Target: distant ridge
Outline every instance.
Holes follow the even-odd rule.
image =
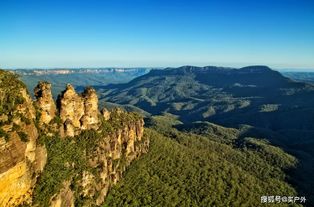
[[[147,74],[140,76],[125,84],[110,85],[99,90],[103,95],[107,101],[119,104],[123,104],[132,105],[142,109],[152,114],[170,113],[179,116],[181,121],[188,122],[202,120],[215,122],[221,124],[231,125],[238,124],[250,124],[256,126],[274,129],[291,128],[303,128],[314,129],[314,124],[311,120],[314,115],[313,104],[314,106],[314,86],[310,84],[294,81],[284,76],[280,73],[266,66],[261,66],[257,65],[240,68],[232,68],[209,66],[204,67],[188,66],[184,66],[177,68],[169,68],[158,70],[152,70]],[[295,120],[288,119],[284,117],[293,116]],[[284,120],[279,122],[275,120]]]
[[[267,66],[257,65],[239,68],[224,67],[208,66],[203,67],[191,66],[184,66],[176,68],[154,69],[149,72],[148,73],[133,80],[131,84],[132,84],[138,80],[142,80],[146,78],[154,76],[158,76],[189,75],[194,75],[196,80],[208,84],[212,84],[216,85],[220,87],[235,83],[239,83],[255,85],[267,86],[271,87],[275,85],[278,86],[292,81],[283,76],[277,71],[273,70]]]

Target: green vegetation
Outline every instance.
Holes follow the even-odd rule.
[[[133,105],[153,115],[159,115],[165,113],[170,113],[178,117],[181,122],[188,124],[199,121],[206,121],[229,127],[239,128],[244,125],[250,125],[252,128],[240,132],[247,136],[260,134],[259,138],[266,138],[273,144],[296,156],[299,160],[297,169],[289,171],[291,182],[301,195],[306,195],[310,200],[314,200],[314,196],[311,194],[314,184],[312,177],[314,173],[314,144],[313,140],[314,134],[314,98],[314,88],[313,84],[292,81],[279,73],[263,66],[252,66],[240,69],[209,67],[202,67],[185,66],[178,68],[171,68],[163,70],[153,70],[149,73],[133,80],[127,84],[109,86],[104,89],[99,89],[98,92],[104,95],[106,101],[124,105]],[[228,139],[223,140],[227,143],[233,143]],[[313,74],[305,74],[310,79]],[[219,134],[215,139],[219,139]]]
[[[31,124],[31,120],[26,117],[22,114],[18,112],[17,107],[23,104],[25,100],[21,95],[21,90],[27,87],[19,80],[19,76],[13,73],[4,70],[0,70],[0,127],[5,125],[12,126],[12,131],[16,131],[23,142],[28,142],[28,136],[25,132],[19,131],[21,130],[21,126],[11,122],[15,119],[20,119],[23,123],[27,125]],[[0,128],[0,137],[4,137],[7,142],[9,139],[9,133]]]
[[[110,116],[110,125],[111,125],[115,128],[119,128],[125,125],[126,124],[133,124],[137,121],[143,118],[142,117],[140,114],[132,112],[129,112],[127,113],[121,109],[117,108],[116,108],[112,110]],[[108,123],[104,122],[102,122],[106,124]]]
[[[219,206],[260,206],[260,195],[296,195],[295,191],[286,181],[287,177],[283,170],[295,167],[296,163],[295,158],[287,154],[277,147],[271,146],[267,142],[253,138],[242,139],[243,145],[239,146],[232,145],[239,139],[234,139],[234,134],[230,134],[230,139],[235,141],[229,144],[217,140],[216,135],[208,133],[203,136],[192,133],[178,131],[171,126],[175,118],[170,116],[159,116],[149,121],[151,129],[145,129],[145,136],[150,137],[151,142],[149,152],[131,165],[126,172],[122,181],[117,184],[110,192],[106,200],[105,206]],[[231,131],[226,130],[226,135]]]
[[[56,115],[52,121],[51,122],[51,123],[55,123],[59,125],[60,123],[61,125],[62,121],[59,115]]]
[[[25,132],[19,131],[17,132],[21,140],[21,141],[25,142],[29,141],[28,136]]]
[[[23,122],[27,125],[31,124],[31,120],[22,115],[20,117],[22,122]]]
[[[40,176],[36,184],[34,195],[34,203],[42,207],[49,206],[51,197],[60,191],[65,181],[71,181],[71,188],[75,194],[75,206],[83,206],[85,200],[80,196],[81,188],[77,183],[81,178],[83,170],[91,173],[98,179],[97,169],[90,167],[87,160],[90,153],[94,152],[96,147],[99,146],[99,141],[104,139],[111,133],[120,129],[130,122],[139,121],[137,120],[141,117],[133,113],[118,113],[116,110],[111,118],[111,121],[102,121],[102,124],[99,130],[88,130],[84,131],[79,135],[72,137],[61,138],[57,135],[52,137],[42,136],[39,138],[38,143],[46,146],[48,155],[47,163],[42,174]],[[123,155],[122,158],[114,163],[122,168],[125,161]]]
[[[0,128],[0,137],[4,137],[5,141],[8,141],[9,140],[9,136],[4,130]]]
[[[42,136],[39,141],[45,144],[48,151],[48,159],[43,173],[40,177],[36,185],[34,196],[34,203],[43,206],[49,206],[50,202],[50,198],[60,190],[63,186],[63,181],[71,181],[79,178],[77,178],[83,170],[90,170],[87,165],[86,155],[85,157],[83,153],[87,150],[93,150],[93,148],[88,148],[97,143],[99,137],[96,131],[87,131],[81,135],[74,138],[69,138],[61,139],[59,136],[49,137]]]
[[[6,114],[10,112],[15,110],[17,105],[24,103],[24,99],[20,95],[20,90],[26,86],[18,79],[18,75],[17,75],[13,73],[1,70],[0,71],[0,114]]]
[[[196,121],[208,121],[223,125],[234,126],[240,124],[244,124],[276,130],[281,129],[314,129],[314,123],[311,118],[314,113],[313,107],[314,103],[314,89],[313,85],[302,83],[298,83],[284,77],[279,73],[263,66],[255,66],[238,69],[207,67],[202,68],[190,66],[161,70],[153,70],[149,73],[133,80],[127,84],[115,85],[111,85],[107,87],[98,89],[98,93],[103,94],[105,101],[125,105],[132,105],[154,115],[158,115],[166,112],[179,116],[180,120],[185,123],[190,123]]]

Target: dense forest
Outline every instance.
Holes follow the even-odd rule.
[[[174,125],[180,125],[180,121],[169,115],[153,117],[147,121],[149,128],[145,129],[146,136],[150,136],[151,142],[150,151],[131,166],[124,175],[124,179],[111,190],[106,201],[106,206],[257,206],[261,204],[260,199],[261,195],[297,195],[295,189],[287,182],[290,178],[285,172],[296,166],[298,160],[277,147],[271,146],[267,140],[253,137],[239,137],[239,130],[212,125],[213,132],[200,135],[194,132],[183,132],[176,129]],[[276,206],[286,206],[286,204],[276,204]]]

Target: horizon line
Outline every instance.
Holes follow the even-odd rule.
[[[219,64],[220,65],[206,65],[202,66],[196,65],[190,65],[170,66],[94,66],[90,67],[86,66],[72,67],[64,67],[60,66],[52,67],[9,67],[1,68],[0,66],[0,69],[7,70],[68,70],[89,69],[157,69],[174,68],[178,68],[186,66],[199,67],[219,67],[230,68],[239,69],[244,67],[255,66],[266,66],[274,70],[280,71],[283,72],[314,72],[314,66],[313,68],[309,67],[272,67],[267,65],[253,64],[239,67],[231,66],[223,66]]]

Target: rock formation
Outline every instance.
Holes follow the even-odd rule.
[[[89,87],[85,89],[85,91],[81,94],[77,94],[75,90],[72,85],[68,84],[65,91],[59,96],[58,100],[61,120],[64,126],[64,136],[73,136],[79,134],[81,130],[93,129],[97,129],[99,121],[98,118],[99,114],[98,107],[98,98],[95,90]]]
[[[65,91],[59,96],[58,101],[59,108],[60,112],[60,117],[63,124],[64,122],[65,129],[73,127],[77,129],[81,128],[81,123],[80,121],[84,114],[84,99],[76,93],[76,92],[72,85],[68,84]],[[65,134],[68,136],[71,136],[69,132],[65,130]],[[68,127],[67,124],[72,125],[72,126]]]
[[[87,88],[86,88],[82,95],[84,100],[84,114],[82,118],[81,119],[81,129],[85,130],[86,129],[96,129],[99,127],[97,126],[99,122],[98,117],[99,113],[98,108],[98,98],[95,90],[89,87]]]
[[[75,183],[80,187],[79,197],[84,200],[83,206],[88,206],[93,205],[100,206],[104,201],[107,194],[111,187],[117,183],[122,178],[122,174],[130,164],[131,162],[142,154],[148,152],[149,140],[147,139],[143,140],[143,121],[142,119],[132,123],[126,124],[116,131],[101,138],[98,145],[96,147],[88,156],[88,165],[97,173],[92,173],[84,170],[81,176],[82,178]],[[58,203],[67,203],[67,205],[60,205],[63,206],[74,206],[75,199],[71,199],[74,192],[70,191],[66,184],[60,192],[53,197],[58,199]],[[72,200],[72,203],[68,203],[69,200]],[[120,118],[124,117],[122,113]]]
[[[33,120],[35,119],[36,114],[31,99],[26,90],[25,86],[11,74],[0,70],[0,90],[3,94],[0,94],[0,109],[6,109],[1,112],[2,119],[0,122],[0,207],[13,206],[17,206],[23,203],[31,203],[32,197],[32,190],[36,182],[36,179],[43,169],[47,156],[45,147],[37,144],[38,132]]]
[[[51,197],[51,207],[74,207],[74,197],[73,193],[70,189],[70,182],[67,181],[63,183],[63,187],[60,191],[59,194],[55,195],[52,199]]]
[[[55,117],[56,111],[56,106],[52,96],[51,89],[51,84],[46,82],[39,82],[39,84],[35,87],[34,92],[35,96],[37,100],[35,103],[38,108],[40,113],[39,122],[40,125],[45,124],[49,124],[51,120]]]
[[[101,114],[102,114],[105,121],[109,120],[110,118],[110,111],[105,108],[103,108],[101,112]]]
[[[68,84],[65,91],[58,97],[57,108],[51,96],[51,84],[41,81],[35,89],[36,101],[33,102],[28,94],[24,85],[9,73],[0,71],[0,108],[6,112],[0,115],[0,206],[17,206],[21,204],[28,204],[36,206],[46,206],[36,199],[37,195],[34,190],[38,184],[38,177],[45,174],[45,165],[49,167],[49,157],[57,155],[50,153],[49,148],[39,144],[49,143],[51,139],[55,139],[59,136],[64,137],[74,137],[68,143],[81,146],[81,151],[74,151],[73,163],[65,163],[61,170],[78,168],[74,163],[77,156],[82,160],[86,160],[85,166],[86,170],[78,171],[73,170],[71,176],[58,184],[62,187],[45,199],[50,206],[59,207],[75,206],[79,198],[82,206],[101,206],[110,188],[118,182],[127,166],[135,159],[148,151],[149,140],[143,136],[144,122],[140,116],[117,109],[110,111],[103,109],[101,114],[98,110],[98,98],[94,89],[88,88],[81,94],[77,94],[72,86]],[[78,142],[83,139],[87,140],[84,145]],[[16,80],[17,87],[11,82]],[[64,142],[70,139],[59,139]],[[14,86],[8,88],[9,83]],[[48,142],[42,141],[48,138]]]

